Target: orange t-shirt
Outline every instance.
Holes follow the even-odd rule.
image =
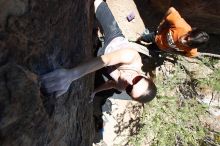
[[[167,28],[163,29],[160,33],[156,35],[155,40],[155,41],[157,45],[160,49],[168,52],[173,50],[181,52],[186,52],[186,56],[190,57],[194,57],[198,55],[197,48],[189,48],[182,45],[178,41],[180,37],[186,34],[193,29],[191,27],[183,18],[182,19],[178,11],[174,10],[165,18],[165,21],[168,22],[169,26],[169,28]]]

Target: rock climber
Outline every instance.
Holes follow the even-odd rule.
[[[137,42],[144,41],[150,43],[155,43],[160,50],[173,53],[178,54],[189,57],[195,57],[199,55],[198,51],[197,53],[197,48],[207,43],[209,39],[209,35],[207,33],[196,28],[191,28],[191,26],[184,20],[176,9],[172,7],[170,7],[166,13],[164,17],[161,22],[157,28],[156,32],[147,33],[143,33],[137,40]]]
[[[142,70],[142,60],[139,54],[136,50],[131,47],[128,41],[124,36],[109,8],[107,4],[101,0],[95,0],[94,4],[96,17],[100,23],[104,32],[104,47],[98,51],[98,57],[92,59],[73,68],[69,69],[58,69],[54,71],[44,75],[41,77],[42,87],[49,93],[55,93],[56,97],[63,95],[68,89],[71,83],[76,80],[88,74],[96,71],[104,67],[106,67],[110,76],[111,76],[112,80],[109,80],[94,90],[91,96],[93,97],[96,93],[105,90],[112,89],[116,89],[120,91],[124,91],[134,100],[143,103],[151,101],[156,95],[157,89],[155,85],[151,79],[145,75],[145,74]]]

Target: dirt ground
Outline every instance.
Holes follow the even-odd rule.
[[[140,34],[144,31],[145,27],[143,22],[138,11],[136,6],[133,0],[108,0],[106,1],[113,14],[121,29],[126,38],[130,40],[135,40],[139,37],[139,33]],[[135,18],[131,21],[129,22],[126,17],[132,12],[135,14]]]

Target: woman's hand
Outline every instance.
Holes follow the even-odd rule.
[[[120,91],[124,91],[129,84],[126,79],[124,79],[120,77],[119,76],[118,81],[116,85],[116,89]]]
[[[46,92],[50,94],[54,92],[56,97],[63,95],[68,89],[73,80],[77,79],[77,77],[73,78],[74,76],[74,72],[67,69],[58,69],[54,71],[49,73],[42,76],[41,77],[41,81],[42,87]]]

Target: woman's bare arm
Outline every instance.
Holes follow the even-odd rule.
[[[140,57],[137,51],[132,49],[118,49],[120,50],[104,55],[100,57],[94,58],[91,60],[87,62],[81,64],[71,69],[59,69],[47,74],[42,76],[41,79],[42,85],[45,90],[49,93],[51,93],[56,92],[56,96],[59,96],[65,93],[68,89],[71,83],[76,80],[86,75],[102,68],[106,66],[110,66],[118,64],[129,64],[136,60],[137,57]]]
[[[157,33],[160,33],[168,24],[166,21],[166,17],[174,11],[175,11],[177,10],[173,7],[170,7],[165,14],[162,20],[157,28]]]
[[[116,82],[112,80],[109,80],[107,81],[98,87],[96,88],[95,89],[91,95],[91,99],[90,102],[92,102],[94,98],[96,93],[107,90],[112,89],[116,89],[116,85],[117,83]]]

